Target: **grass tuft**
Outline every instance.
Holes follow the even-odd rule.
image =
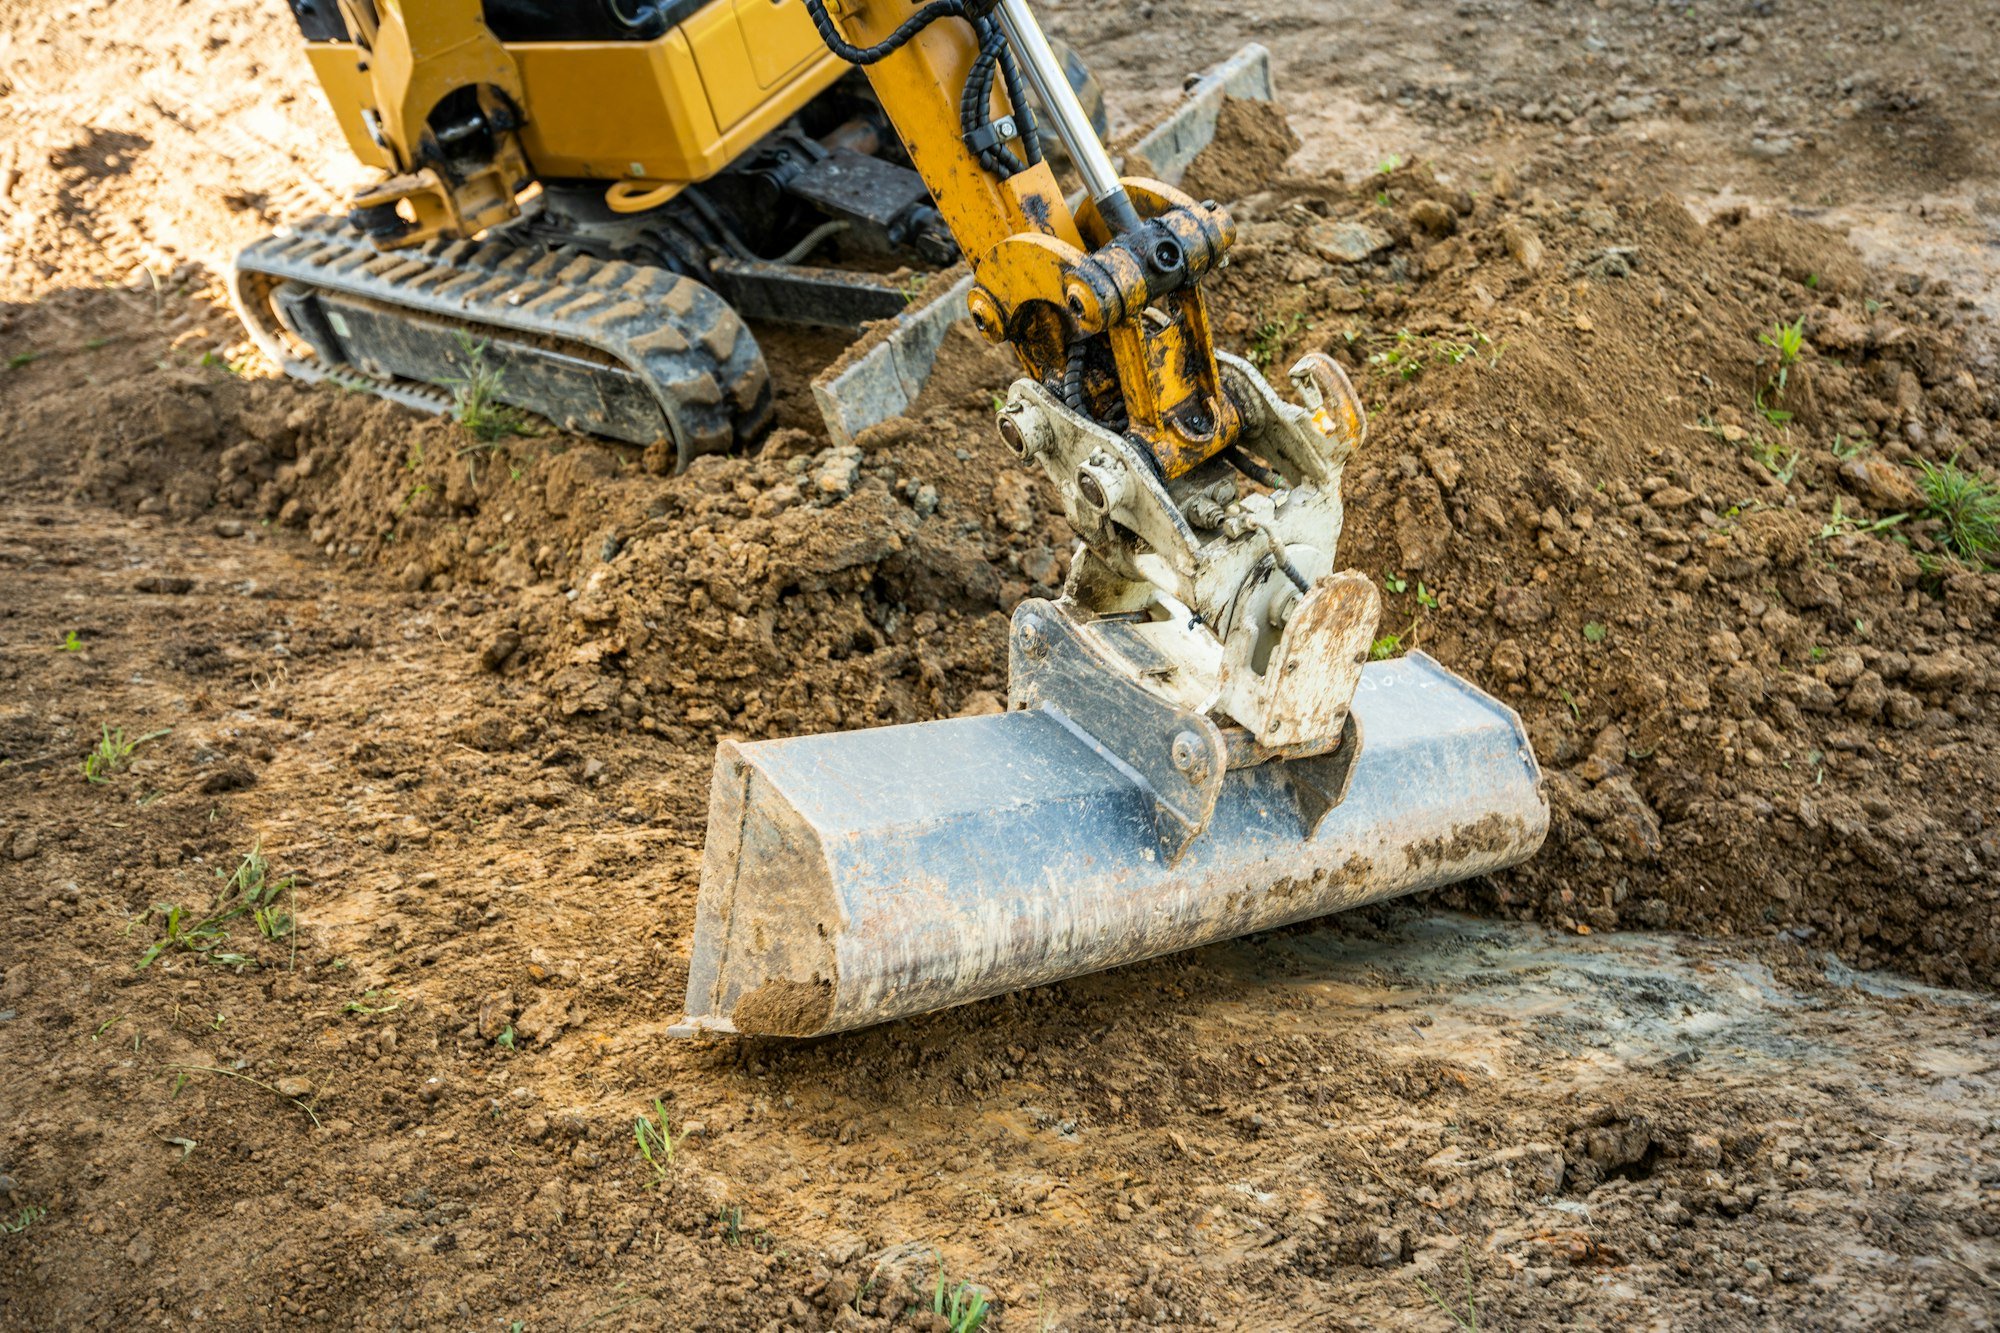
[[[674,1139],[662,1101],[657,1098],[652,1102],[653,1114],[649,1116],[642,1114],[635,1119],[634,1134],[639,1154],[654,1174],[653,1186],[663,1185],[669,1177],[668,1169],[674,1159]]]
[[[974,1333],[982,1327],[991,1311],[986,1295],[970,1283],[962,1280],[948,1289],[942,1256],[939,1256],[930,1312],[945,1319],[953,1333]]]
[[[2000,486],[1978,473],[1959,468],[1956,456],[1941,465],[1919,459],[1920,483],[1927,500],[1922,516],[1938,519],[1943,525],[1942,540],[1957,557],[1973,565],[1983,565],[2000,552]]]
[[[139,746],[169,734],[172,728],[159,729],[128,740],[122,728],[114,729],[103,723],[101,738],[97,746],[82,762],[81,771],[87,781],[94,784],[102,784],[129,766],[132,757]]]
[[[229,922],[248,916],[263,938],[274,941],[288,937],[292,942],[291,965],[296,962],[296,876],[273,877],[259,845],[246,854],[231,875],[216,874],[223,882],[206,915],[198,916],[176,904],[157,903],[145,914],[162,920],[162,934],[141,956],[134,967],[142,970],[168,952],[183,951],[220,966],[254,966],[258,960],[229,948],[231,937]]]
[[[530,433],[527,415],[502,402],[498,396],[504,382],[504,371],[486,362],[487,342],[461,334],[459,340],[467,365],[465,375],[444,381],[454,390],[454,414],[457,421],[477,440],[490,443],[506,437]]]

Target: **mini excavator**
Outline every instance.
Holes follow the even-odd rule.
[[[437,411],[475,353],[496,367],[504,399],[569,427],[642,446],[665,470],[705,453],[754,447],[772,417],[768,374],[749,321],[855,328],[902,313],[901,269],[968,263],[964,308],[978,334],[1019,358],[996,428],[1013,455],[1047,474],[1080,541],[1060,598],[1024,600],[1012,615],[1007,710],[996,715],[719,746],[681,1031],[807,1037],[899,1018],[1317,916],[1517,864],[1542,844],[1549,810],[1526,734],[1513,712],[1422,654],[1371,662],[1381,600],[1368,576],[1337,567],[1343,465],[1365,436],[1364,407],[1337,363],[1315,351],[1292,367],[1293,403],[1245,360],[1215,349],[1202,281],[1223,262],[1236,232],[1227,209],[1154,178],[1121,175],[1105,147],[1102,99],[1076,55],[1050,42],[1023,0],[291,0],[315,71],[354,152],[383,172],[343,217],[306,221],[249,246],[234,266],[232,292],[254,340],[292,375],[339,381]],[[1058,164],[1082,182],[1066,199]]]

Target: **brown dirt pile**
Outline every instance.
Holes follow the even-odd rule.
[[[1377,410],[1371,442],[1350,469],[1346,562],[1385,579],[1389,649],[1424,648],[1523,710],[1549,777],[1557,824],[1548,851],[1523,870],[1462,892],[1468,902],[1590,930],[1629,924],[1795,935],[1863,964],[1894,962],[1932,978],[1991,981],[1996,974],[1993,698],[2000,582],[1952,557],[1921,510],[1915,459],[1982,467],[1996,451],[1994,394],[1980,382],[1945,293],[1873,279],[1831,234],[1781,218],[1726,216],[1704,227],[1671,202],[1625,199],[1566,204],[1464,194],[1409,168],[1355,186],[1290,180],[1239,207],[1243,239],[1212,293],[1221,328],[1275,370],[1315,345],[1345,359]],[[993,395],[1011,373],[1006,359],[957,334],[919,411],[839,450],[804,428],[782,429],[755,458],[705,460],[683,478],[655,477],[618,449],[552,436],[478,447],[453,426],[370,403],[190,370],[114,387],[82,437],[84,495],[187,515],[212,505],[304,529],[328,554],[388,564],[408,589],[470,594],[467,650],[576,713],[703,750],[718,733],[758,736],[907,721],[993,706],[1004,685],[1005,610],[1060,583],[1066,537],[1041,478],[1014,467],[990,429]],[[1802,317],[1808,342],[1778,394],[1768,333]],[[36,406],[29,429],[59,440],[78,408],[68,400]]]
[[[1279,364],[1309,345],[1343,356],[1377,407],[1372,442],[1350,470],[1346,560],[1386,579],[1386,632],[1439,656],[1523,710],[1549,776],[1557,823],[1548,851],[1527,868],[1469,892],[1471,901],[1584,929],[1639,924],[1728,932],[1780,929],[1868,964],[1892,961],[1930,976],[1993,982],[2000,959],[1994,912],[2000,848],[1990,823],[2000,581],[1948,552],[1911,464],[1923,460],[1980,468],[1996,456],[1999,401],[1945,291],[1874,280],[1835,236],[1782,218],[1727,215],[1702,227],[1674,202],[1622,199],[1562,205],[1463,194],[1407,169],[1348,190],[1292,181],[1244,208],[1244,242],[1213,296],[1226,324]],[[1778,326],[1803,318],[1807,344],[1778,391]]]

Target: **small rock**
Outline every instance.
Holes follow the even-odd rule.
[[[1840,467],[1840,475],[1843,482],[1860,497],[1874,505],[1884,509],[1907,511],[1921,508],[1925,502],[1925,497],[1907,471],[1882,458],[1870,456],[1849,460]]]
[[[1406,216],[1412,228],[1433,236],[1440,237],[1451,235],[1457,228],[1457,214],[1448,206],[1435,200],[1423,199],[1412,205]]]
[[[276,1080],[274,1086],[281,1095],[295,1099],[302,1100],[312,1095],[314,1087],[309,1079],[299,1076],[286,1076]]]
[[[521,637],[511,629],[499,633],[482,648],[480,655],[480,664],[486,671],[498,671],[511,659],[521,646]]]
[[[1507,639],[1500,642],[1494,649],[1489,659],[1489,667],[1503,679],[1510,682],[1518,682],[1526,676],[1526,663],[1524,651],[1516,640]]]
[[[136,591],[159,595],[183,595],[192,590],[195,581],[188,577],[168,575],[147,575],[137,580],[134,586]]]
[[[995,692],[980,690],[968,694],[956,715],[960,717],[972,717],[998,714],[1006,711],[1005,701]]]
[[[41,839],[35,831],[26,829],[15,831],[10,844],[9,854],[14,861],[26,861],[38,855],[42,849]]]
[[[1544,250],[1541,242],[1528,225],[1516,219],[1505,222],[1500,231],[1501,239],[1509,255],[1524,269],[1532,273],[1540,270],[1544,262]]]
[[[1911,686],[1921,690],[1945,691],[1960,688],[1970,681],[1976,669],[1975,665],[1961,650],[1949,648],[1935,654],[1913,658],[1909,666],[1908,677]]]
[[[221,518],[214,523],[214,530],[218,536],[229,538],[241,537],[245,531],[245,525],[241,520],[233,518]]]
[[[1843,310],[1831,307],[1821,307],[1809,316],[1809,336],[1814,347],[1823,353],[1842,355],[1855,353],[1865,349],[1867,342],[1867,328],[1853,315]]]
[[[1523,628],[1544,622],[1553,614],[1542,592],[1532,587],[1501,587],[1494,594],[1494,615],[1504,623],[1515,628]]]
[[[1307,231],[1303,239],[1306,245],[1330,262],[1358,263],[1393,245],[1393,238],[1380,229],[1360,223],[1345,221],[1325,221],[1315,225]]]
[[[1693,502],[1695,498],[1692,493],[1680,487],[1669,485],[1656,490],[1648,499],[1647,503],[1657,510],[1670,511],[1684,508]]]
[[[1442,490],[1448,494],[1454,491],[1463,471],[1463,464],[1454,450],[1443,446],[1429,446],[1422,450],[1423,460]]]
[[[1880,716],[1888,701],[1888,689],[1881,676],[1875,671],[1864,671],[1856,680],[1849,692],[1843,707],[1849,715],[1864,719],[1870,719]]]

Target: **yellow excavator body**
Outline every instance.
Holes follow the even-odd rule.
[[[642,41],[519,41],[498,43],[517,71],[526,116],[520,138],[537,174],[655,186],[693,183],[717,174],[845,74],[849,67],[823,46],[800,4],[758,0],[710,3],[657,37]],[[351,41],[311,42],[306,54],[351,151],[363,163],[393,172],[398,164],[370,132],[366,113],[380,101],[371,77],[372,53]],[[465,51],[437,71],[455,86],[467,82],[474,55]]]

